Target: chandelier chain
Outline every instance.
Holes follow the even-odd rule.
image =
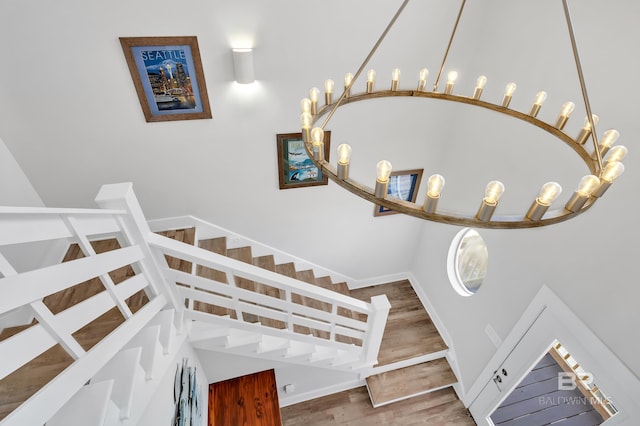
[[[447,46],[445,52],[442,62],[437,75],[434,82],[433,91],[437,91],[437,87],[445,65],[457,28],[465,5],[467,0],[463,0],[460,7],[450,38]]]
[[[591,135],[594,146],[594,150],[600,171],[603,167],[602,160],[598,144],[595,125],[586,88],[584,77],[580,60],[569,11],[567,0],[562,0],[564,12],[567,23],[574,59],[576,66],[582,94],[589,123],[591,127]]]
[[[404,0],[403,2],[383,32],[355,74],[349,85],[345,88],[342,94],[329,113],[320,127],[324,130],[329,121],[344,99],[354,83],[358,78],[387,35],[406,6],[409,2],[409,0]]]

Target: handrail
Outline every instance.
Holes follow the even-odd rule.
[[[126,214],[126,210],[116,209],[92,209],[70,208],[31,207],[0,206],[0,215],[9,214],[13,214],[26,215],[30,214],[45,215],[102,215],[106,216],[111,215],[121,215]]]
[[[193,300],[236,311],[236,323],[245,323],[243,314],[251,314],[284,323],[284,329],[271,329],[264,327],[264,333],[276,336],[288,335],[289,338],[315,342],[327,346],[342,348],[344,344],[336,336],[347,336],[361,340],[359,355],[361,366],[375,365],[390,306],[386,296],[374,297],[370,303],[323,288],[238,260],[156,234],[148,234],[147,240],[157,258],[173,257],[222,272],[226,275],[226,284],[221,282],[165,267],[164,272],[165,279],[182,285],[178,287],[183,298],[189,301],[185,315],[192,315],[196,318],[219,322],[219,316],[193,310]],[[262,294],[235,286],[236,279],[243,279],[272,287],[284,292],[282,299]],[[294,293],[332,305],[330,312],[290,302]],[[302,336],[294,331],[295,326],[306,327],[329,333],[329,339]],[[351,310],[368,316],[366,322],[356,320],[337,314],[339,308]]]

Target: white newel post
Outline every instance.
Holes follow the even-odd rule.
[[[95,199],[96,203],[102,208],[126,210],[127,214],[119,217],[122,228],[131,245],[138,245],[144,253],[144,258],[139,262],[144,274],[150,282],[152,288],[158,293],[164,294],[167,300],[176,311],[180,318],[185,307],[180,303],[177,290],[165,280],[157,263],[159,261],[166,262],[163,257],[156,259],[147,241],[147,237],[151,232],[141,207],[134,193],[132,183],[120,183],[103,185]]]
[[[367,336],[365,340],[363,349],[364,353],[363,362],[368,366],[374,366],[377,362],[377,358],[386,325],[389,312],[391,306],[386,295],[379,295],[371,297],[371,304],[373,312],[368,315],[367,326]]]

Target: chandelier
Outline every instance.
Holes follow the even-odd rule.
[[[487,79],[484,75],[477,78],[475,90],[469,95],[457,94],[455,88],[457,72],[449,72],[443,90],[438,86],[466,1],[462,1],[443,59],[431,90],[427,86],[427,68],[420,70],[416,85],[409,89],[401,88],[399,83],[400,69],[393,69],[390,88],[381,90],[375,89],[375,70],[368,70],[366,87],[362,93],[355,93],[352,87],[410,0],[404,1],[355,74],[346,73],[342,94],[334,100],[334,81],[325,81],[324,105],[319,105],[320,90],[314,87],[301,102],[301,124],[302,136],[308,155],[318,169],[339,186],[362,198],[396,212],[431,221],[469,227],[510,229],[539,227],[554,224],[573,218],[589,209],[624,171],[622,160],[628,151],[623,145],[614,146],[620,134],[614,129],[605,131],[599,141],[596,130],[598,116],[592,113],[588,97],[567,2],[562,0],[571,45],[586,114],[584,125],[577,136],[570,136],[563,129],[576,105],[571,101],[563,104],[554,123],[536,118],[547,95],[544,91],[538,92],[529,110],[524,112],[509,108],[516,86],[515,82],[507,84],[500,104],[480,99]],[[375,187],[371,188],[349,177],[351,146],[342,143],[337,149],[338,158],[335,167],[324,158],[324,130],[339,107],[352,103],[383,98],[399,98],[403,97],[432,99],[465,104],[493,111],[520,120],[543,130],[568,146],[585,164],[589,173],[578,180],[578,186],[562,207],[550,208],[563,190],[557,182],[545,183],[527,211],[520,214],[499,216],[494,214],[505,188],[501,181],[491,181],[486,185],[485,194],[477,211],[463,213],[444,211],[438,208],[438,200],[444,196],[444,177],[438,174],[431,175],[427,181],[427,193],[420,204],[393,197],[387,194],[392,167],[388,160],[377,162]]]

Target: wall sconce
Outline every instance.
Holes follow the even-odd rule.
[[[253,55],[253,49],[249,48],[232,48],[235,79],[236,82],[242,84],[250,84],[255,82]]]

